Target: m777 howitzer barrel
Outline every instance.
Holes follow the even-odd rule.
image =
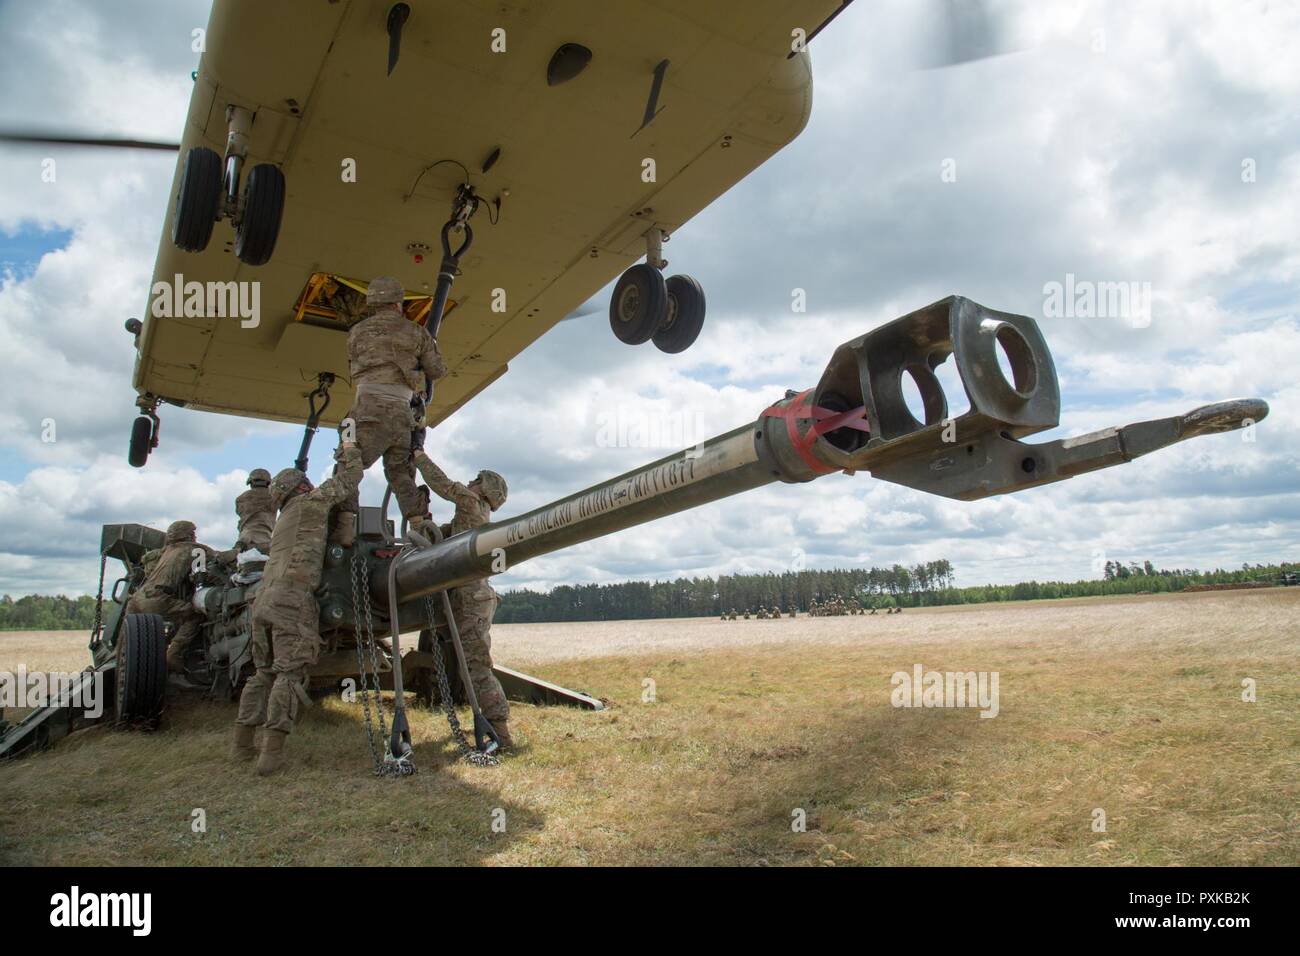
[[[762,412],[756,421],[532,511],[461,534],[404,556],[394,574],[399,601],[404,602],[510,568],[525,560],[775,482],[800,483],[834,472],[869,471],[874,477],[946,497],[969,500],[1009,493],[1119,464],[1190,437],[1251,426],[1268,415],[1268,404],[1259,400],[1235,400],[1202,407],[1186,414],[1039,444],[1028,444],[1019,439],[1058,425],[1061,401],[1053,360],[1036,323],[1028,317],[992,311],[956,295],[884,325],[837,348],[816,388],[788,394]],[[970,407],[957,418],[949,418],[946,396],[933,370],[952,356]],[[924,421],[911,414],[902,390],[904,376],[912,377],[923,401]],[[376,595],[386,601],[386,575],[375,579]],[[1007,359],[1010,376],[999,367],[999,346]]]

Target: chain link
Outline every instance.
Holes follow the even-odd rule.
[[[425,603],[429,629],[433,641],[433,651],[435,670],[441,706],[447,719],[454,740],[463,759],[478,766],[497,766],[501,763],[497,756],[483,753],[470,744],[460,724],[454,703],[442,651],[436,639],[436,621],[432,596],[425,596]]]
[[[358,689],[362,700],[368,742],[376,776],[406,776],[415,773],[416,769],[409,754],[394,758],[389,748],[387,724],[384,716],[380,689],[377,641],[374,633],[373,616],[368,583],[368,569],[364,557],[358,552],[354,552],[351,562],[352,597],[359,677]],[[376,741],[370,703],[373,692],[380,738],[383,742],[382,751]]]
[[[91,634],[90,647],[95,649],[102,640],[103,620],[103,594],[106,569],[107,555],[102,553],[99,574],[94,621]]]

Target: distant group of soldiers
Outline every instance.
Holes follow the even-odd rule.
[[[876,615],[879,610],[875,605],[868,609],[863,607],[857,599],[845,599],[835,596],[822,601],[814,600],[809,604],[808,616]],[[783,615],[779,605],[774,605],[771,610],[761,605],[752,616],[756,619],[780,619]],[[721,615],[721,620],[750,620],[751,614],[747,608],[740,614],[733,608]],[[795,604],[790,604],[784,616],[791,618],[796,617],[798,612]],[[902,613],[902,607],[891,607],[884,610],[886,614]]]
[[[309,669],[317,662],[322,645],[317,597],[327,544],[354,545],[360,481],[367,467],[380,459],[411,535],[427,541],[481,526],[507,499],[507,486],[500,474],[484,470],[466,485],[452,480],[423,452],[425,408],[434,383],[448,372],[436,342],[426,329],[408,320],[401,307],[406,295],[398,279],[382,277],[369,282],[360,318],[349,330],[348,358],[356,399],[342,425],[333,476],[315,488],[304,472],[288,467],[272,477],[266,469],[254,469],[236,503],[240,535],[234,548],[220,553],[197,543],[194,523],[179,520],[168,527],[164,548],[145,556],[145,578],[128,602],[127,613],[160,613],[174,626],[167,652],[168,670],[183,672],[185,653],[198,635],[203,617],[190,603],[196,568],[209,560],[253,577],[261,572],[253,605],[252,658],[256,671],[243,688],[233,734],[232,758],[257,761],[257,773],[266,776],[282,767],[284,744],[294,727],[300,700],[306,697]],[[512,747],[507,699],[492,669],[490,628],[499,597],[485,578],[452,590],[451,601],[469,671],[483,715],[491,722],[503,749]],[[429,509],[430,492],[455,506],[450,523],[438,527]],[[426,482],[427,492],[414,483],[417,469]]]

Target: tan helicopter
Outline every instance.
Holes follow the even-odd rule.
[[[132,432],[130,461],[142,466],[158,439],[160,404],[291,422],[336,425],[352,402],[345,347],[349,318],[369,276],[396,275],[408,291],[406,314],[435,333],[450,370],[427,406],[427,424],[437,425],[506,371],[510,360],[621,273],[610,303],[610,326],[620,340],[678,353],[693,344],[705,319],[705,291],[689,275],[665,275],[664,244],[676,230],[797,136],[811,115],[813,73],[806,47],[852,0],[756,0],[718,5],[679,0],[452,3],[447,0],[214,1],[181,142],[174,144],[0,133],[0,141],[179,149],[171,214],[161,238],[145,317],[126,322],[138,349],[133,381],[140,413]],[[985,56],[994,18],[979,4],[943,7],[936,24],[942,65]]]
[[[349,308],[372,275],[395,274],[408,290],[407,316],[435,331],[450,370],[429,404],[427,422],[435,426],[505,372],[510,360],[622,272],[610,309],[612,330],[624,341],[679,352],[695,341],[705,317],[705,292],[689,275],[664,276],[663,245],[675,230],[797,136],[809,118],[813,80],[805,43],[847,5],[836,0],[752,0],[743,4],[703,4],[682,0],[611,4],[504,0],[493,4],[215,0],[172,182],[173,208],[159,246],[147,314],[127,324],[138,342],[134,382],[141,412],[132,435],[131,462],[141,466],[158,440],[158,406],[164,404],[301,423],[333,388],[319,424],[336,425],[352,401],[345,348]],[[434,306],[440,271],[456,278],[442,317]]]

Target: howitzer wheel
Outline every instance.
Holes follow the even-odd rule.
[[[128,614],[117,643],[116,652],[116,714],[119,725],[154,720],[162,711],[167,676],[165,622],[162,616],[155,614]]]

